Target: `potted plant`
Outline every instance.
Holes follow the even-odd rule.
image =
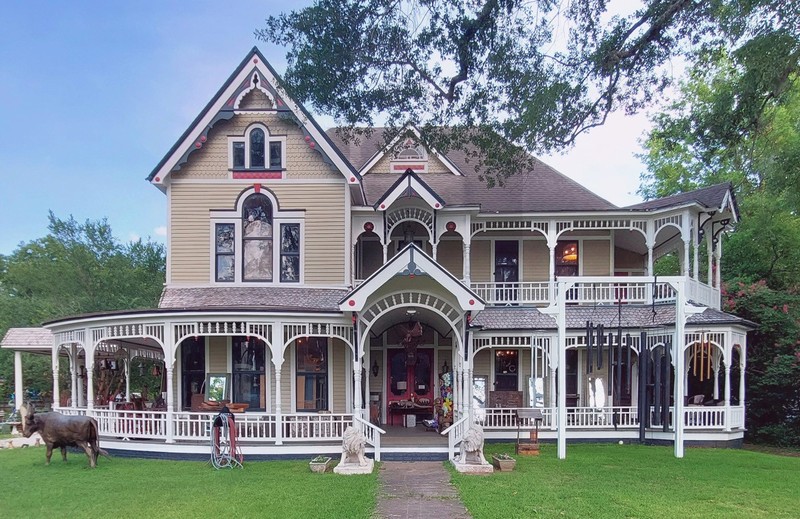
[[[318,455],[310,461],[309,465],[312,472],[317,473],[323,473],[327,471],[330,465],[332,458],[328,456]]]
[[[507,454],[492,454],[492,463],[494,467],[503,472],[508,471],[512,471],[514,468],[516,463],[516,459],[512,457]]]

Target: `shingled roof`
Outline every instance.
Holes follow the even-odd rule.
[[[520,330],[524,329],[557,330],[556,321],[552,316],[544,314],[538,308],[514,307],[485,308],[472,319],[471,326],[485,330]],[[671,304],[651,305],[624,305],[621,310],[621,322],[623,328],[641,328],[651,326],[672,326],[675,321],[675,306]],[[620,309],[616,306],[605,306],[566,306],[566,329],[584,329],[587,321],[610,328],[620,326]],[[708,308],[702,312],[691,316],[687,320],[687,325],[708,325],[735,324],[751,328],[757,327],[752,322],[718,310]]]
[[[159,309],[188,309],[201,310],[214,309],[237,310],[257,310],[331,312],[340,312],[338,303],[347,294],[348,290],[289,287],[227,287],[171,288],[164,288],[159,305]]]
[[[446,157],[464,176],[460,176],[449,173],[425,173],[422,178],[446,203],[448,207],[468,205],[479,205],[483,213],[543,212],[613,210],[616,206],[537,159],[532,170],[513,175],[506,179],[503,186],[488,187],[475,168],[475,164],[467,159],[466,153],[461,150],[451,150]],[[370,135],[359,135],[357,144],[354,139],[344,142],[335,129],[327,130],[328,136],[357,170],[385,146],[384,128],[375,128]],[[363,176],[363,183],[367,199],[366,205],[373,205],[397,181],[397,175],[372,173]]]
[[[51,349],[53,346],[54,338],[52,332],[47,329],[39,327],[31,327],[27,328],[9,328],[0,344],[3,348],[24,350],[27,349]]]
[[[730,191],[733,196],[732,185],[730,182],[726,182],[695,190],[666,197],[647,201],[626,207],[623,209],[644,210],[656,210],[695,202],[707,208],[720,208],[725,200],[725,196]]]

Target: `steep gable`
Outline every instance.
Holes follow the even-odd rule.
[[[301,129],[305,136],[305,142],[308,148],[320,154],[324,160],[341,173],[349,184],[360,185],[360,175],[344,157],[305,109],[291,98],[280,85],[278,75],[265,59],[258,49],[254,47],[212,99],[154,169],[147,178],[151,183],[162,189],[173,171],[178,171],[192,153],[203,148],[208,139],[208,133],[218,122],[232,119],[238,110],[255,103],[275,112],[280,117],[292,120]]]

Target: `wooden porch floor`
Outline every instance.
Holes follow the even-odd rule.
[[[428,431],[422,424],[418,424],[416,427],[410,428],[386,425],[381,427],[387,432],[381,439],[381,448],[402,447],[447,447],[448,443],[448,438],[434,431]]]

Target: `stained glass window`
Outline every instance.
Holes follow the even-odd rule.
[[[215,232],[216,272],[216,281],[231,282],[235,280],[235,266],[234,255],[235,251],[234,236],[234,223],[215,224]]]
[[[300,282],[300,224],[281,224],[281,263],[280,267],[281,271],[281,282]]]
[[[271,141],[269,144],[269,151],[270,169],[282,169],[282,142],[278,141]]]
[[[242,218],[243,260],[243,272],[242,279],[246,281],[271,281],[273,276],[272,217],[272,209],[268,198],[262,194],[253,194],[244,201]]]
[[[263,130],[259,128],[255,128],[250,133],[250,168],[265,168],[265,135]]]

